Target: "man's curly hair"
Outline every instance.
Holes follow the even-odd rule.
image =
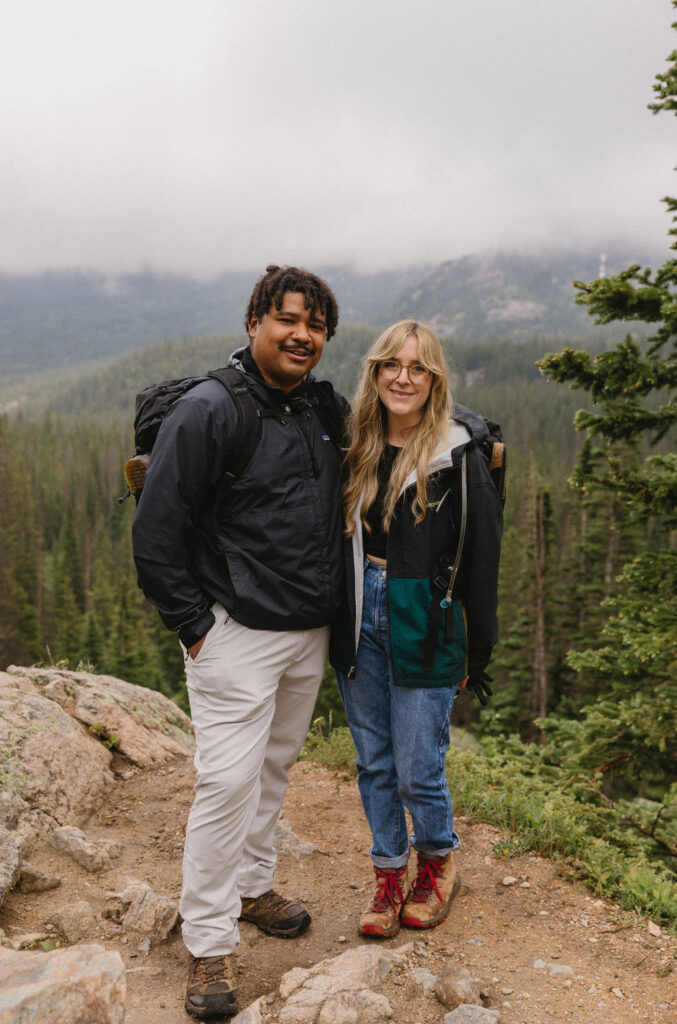
[[[326,319],[326,339],[329,340],[335,333],[338,322],[338,303],[330,287],[320,278],[304,269],[293,266],[282,267],[272,264],[267,266],[266,272],[257,282],[253,290],[246,312],[244,324],[247,332],[253,315],[260,321],[273,307],[280,310],[285,292],[303,293],[305,300],[305,308],[311,310],[311,316],[319,313]]]

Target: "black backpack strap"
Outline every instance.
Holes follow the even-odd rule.
[[[315,409],[322,424],[326,430],[332,444],[339,452],[347,446],[347,424],[349,409],[348,403],[337,395],[330,381],[312,381],[312,389],[311,404]]]
[[[262,430],[261,421],[261,409],[247,384],[245,376],[233,366],[209,371],[208,376],[219,381],[234,398],[238,412],[237,432],[233,440],[228,462],[229,467],[225,474],[229,484],[241,476],[251,460],[260,442]]]

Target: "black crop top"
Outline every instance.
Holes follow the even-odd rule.
[[[384,501],[391,475],[394,462],[402,448],[387,443],[378,465],[378,490],[374,501],[368,510],[366,516],[366,521],[372,532],[367,531],[363,525],[362,530],[364,551],[366,555],[370,555],[385,560],[387,549],[387,533],[382,526]]]

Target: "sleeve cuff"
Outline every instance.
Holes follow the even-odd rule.
[[[215,622],[215,617],[210,610],[197,620],[189,625],[179,627],[178,634],[179,639],[185,648],[188,649],[200,640],[211,628]]]

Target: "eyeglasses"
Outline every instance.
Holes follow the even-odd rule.
[[[410,382],[415,385],[423,383],[427,378],[430,372],[429,370],[419,363],[405,364],[400,363],[398,359],[389,359],[382,361],[379,365],[379,369],[385,379],[396,379],[400,376],[402,369],[406,370]]]

